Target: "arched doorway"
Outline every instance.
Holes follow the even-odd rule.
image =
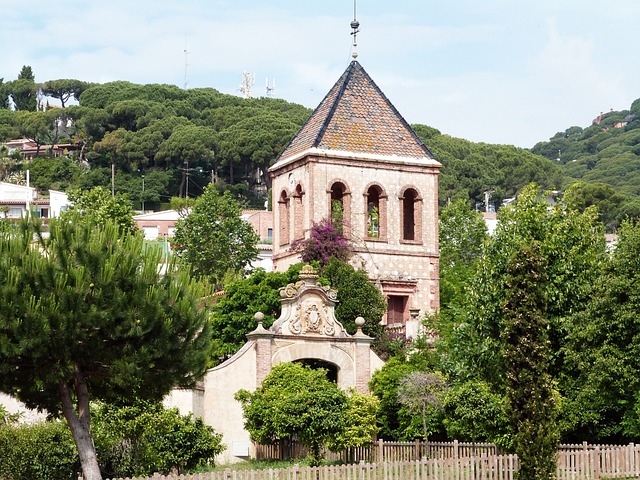
[[[305,365],[313,369],[322,369],[326,370],[326,374],[328,379],[336,384],[338,381],[338,375],[339,369],[338,365],[332,363],[321,359],[313,358],[304,358],[293,361]]]

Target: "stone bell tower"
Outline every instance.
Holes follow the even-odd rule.
[[[272,180],[274,223],[273,254],[274,269],[280,271],[299,261],[299,255],[290,249],[291,242],[307,237],[313,224],[332,217],[339,211],[344,223],[344,233],[353,246],[355,265],[364,265],[372,282],[376,283],[387,298],[388,312],[383,322],[389,327],[411,336],[418,332],[420,315],[439,308],[438,227],[438,177],[440,164],[355,58],[270,169]]]

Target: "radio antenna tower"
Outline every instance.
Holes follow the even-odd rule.
[[[272,79],[272,83],[270,87],[269,83],[269,79],[267,77],[266,82],[266,96],[269,97],[273,97],[274,95],[275,90],[276,86],[275,78]]]
[[[187,39],[186,35],[185,37],[185,41],[184,54],[185,58],[184,75],[184,89],[187,89],[188,82],[187,78],[188,60]]]
[[[255,82],[255,78],[253,74],[244,70],[243,75],[243,80],[240,85],[239,89],[245,99],[251,98],[251,89]]]

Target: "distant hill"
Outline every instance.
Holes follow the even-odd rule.
[[[413,125],[414,129],[443,166],[439,181],[439,195],[440,205],[444,206],[450,201],[461,198],[469,200],[479,208],[484,209],[485,192],[489,192],[489,209],[499,209],[504,199],[512,197],[523,187],[533,181],[547,189],[555,190],[562,187],[564,179],[561,168],[553,161],[524,149],[508,145],[497,145],[482,143],[476,143],[446,135],[435,129],[424,125]]]
[[[534,153],[541,155],[554,162],[561,167],[565,179],[563,188],[569,191],[576,205],[582,207],[595,205],[600,209],[601,218],[611,231],[626,217],[640,217],[640,99],[636,99],[628,110],[613,111],[597,116],[590,127],[582,128],[574,125],[563,132],[559,132],[548,141],[538,143],[530,150]]]
[[[311,113],[311,109],[279,99],[266,98],[246,99],[221,93],[212,88],[182,89],[173,85],[140,85],[122,81],[95,85],[70,79],[33,84],[34,89],[41,87],[55,99],[63,96],[67,87],[80,104],[45,111],[14,111],[0,107],[0,143],[19,137],[34,138],[39,145],[75,144],[82,157],[35,159],[28,163],[32,184],[44,189],[90,188],[99,185],[111,187],[111,164],[115,165],[115,190],[128,194],[134,203],[144,201],[148,208],[160,208],[173,196],[199,196],[204,185],[213,180],[235,194],[246,206],[262,208],[271,182],[267,170]],[[462,198],[483,209],[485,198],[489,198],[488,209],[499,208],[504,199],[512,197],[526,184],[535,182],[547,189],[569,191],[576,206],[583,208],[595,203],[609,228],[614,229],[625,216],[640,216],[640,100],[636,100],[628,111],[612,112],[599,116],[597,123],[586,128],[572,127],[529,150],[507,145],[476,143],[452,137],[426,125],[412,126],[442,165],[439,186],[439,201],[441,206],[454,199]],[[28,162],[0,150],[0,180],[25,170]],[[7,95],[13,84],[0,82],[0,94]]]

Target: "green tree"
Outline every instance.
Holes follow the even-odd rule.
[[[47,115],[46,112],[21,110],[16,112],[15,120],[15,124],[21,136],[33,140],[37,145],[36,155],[40,155],[40,148],[49,141],[51,133],[51,124]]]
[[[221,443],[221,435],[215,433],[211,427],[203,424],[202,419],[180,414],[177,409],[166,409],[158,402],[142,401],[138,400],[131,405],[101,404],[94,412],[94,430],[102,468],[111,477],[119,477],[151,475],[155,472],[168,473],[174,469],[180,474],[193,469],[204,463],[213,461],[215,456],[223,451],[224,447]]]
[[[361,315],[365,320],[363,332],[372,337],[377,338],[382,334],[383,328],[380,322],[386,310],[386,300],[380,291],[370,280],[367,273],[364,269],[357,269],[348,263],[334,257],[320,270],[320,274],[337,293],[339,302],[335,309],[336,318],[344,326],[348,333],[355,334],[357,330],[355,319]]]
[[[77,190],[69,190],[68,197],[73,206],[69,211],[69,215],[78,215],[91,220],[96,223],[103,224],[108,221],[112,221],[116,223],[121,231],[133,233],[137,230],[133,217],[133,211],[130,200],[126,195],[118,194],[114,196],[104,187],[96,187],[92,189],[83,191]]]
[[[334,438],[328,440],[327,445],[330,450],[337,451],[368,445],[374,440],[379,428],[376,423],[376,419],[380,406],[380,401],[375,395],[359,393],[353,389],[349,389],[347,393],[348,397],[348,402],[345,414],[345,423],[344,430]]]
[[[239,390],[234,397],[242,404],[245,426],[253,441],[264,444],[270,444],[296,436],[299,441],[310,448],[313,462],[317,464],[321,459],[321,446],[334,440],[345,430],[345,416],[348,406],[348,399],[346,393],[339,389],[336,384],[327,379],[324,369],[315,370],[297,363],[282,363],[274,368],[265,378],[261,387],[254,392]]]
[[[398,389],[402,378],[414,371],[419,370],[416,366],[396,357],[392,357],[381,369],[375,371],[369,384],[370,391],[380,400],[380,410],[378,416],[378,424],[380,428],[380,436],[385,439],[390,440],[407,440],[412,438],[409,433],[413,416],[403,409],[398,397]]]
[[[613,230],[618,227],[620,223],[619,212],[620,205],[627,200],[625,196],[617,191],[612,185],[600,182],[588,182],[579,181],[571,185],[565,192],[564,199],[570,207],[583,212],[587,207],[594,206],[598,209],[599,219],[605,226],[609,230]]]
[[[67,102],[72,98],[79,102],[81,93],[92,85],[89,83],[74,79],[60,79],[56,80],[49,80],[42,85],[43,94],[60,100],[62,108],[65,108]]]
[[[14,480],[73,480],[77,478],[78,455],[68,428],[63,422],[55,421],[38,422],[33,424],[23,423],[0,428],[0,478]]]
[[[442,210],[439,216],[440,272],[440,301],[441,309],[445,310],[461,303],[461,298],[464,294],[464,290],[475,274],[487,236],[487,227],[481,214],[470,208],[468,200],[459,199],[453,202]]]
[[[228,181],[234,184],[234,168],[240,171],[240,175],[249,182],[251,187],[254,183],[254,175],[256,171],[260,180],[267,188],[271,188],[271,180],[268,169],[298,130],[302,126],[275,112],[260,107],[256,115],[244,119],[220,132],[217,138],[221,166],[227,166],[229,174]]]
[[[197,199],[189,215],[177,222],[172,248],[192,267],[195,277],[208,277],[213,284],[220,286],[228,273],[241,274],[257,256],[258,252],[256,246],[258,238],[250,224],[241,218],[241,211],[237,202],[227,193],[220,195],[213,184],[206,187],[203,195]]]
[[[23,66],[16,80],[10,83],[10,95],[16,110],[32,111],[36,111],[37,107],[37,93],[38,87],[35,82],[35,78],[31,66]]]
[[[508,450],[512,449],[512,436],[510,432],[509,421],[506,412],[506,398],[499,394],[492,392],[488,383],[481,381],[469,381],[452,387],[448,389],[443,401],[443,423],[448,437],[468,442],[476,442],[493,443]]]
[[[16,227],[6,226],[0,237],[0,390],[16,397],[29,407],[45,410],[52,416],[64,415],[78,449],[84,479],[93,480],[101,478],[91,433],[89,401],[91,397],[107,402],[130,397],[160,399],[175,385],[191,385],[204,374],[210,346],[211,334],[205,311],[201,307],[203,288],[191,280],[187,271],[170,264],[162,274],[158,268],[162,252],[153,249],[143,252],[143,238],[119,231],[119,225],[109,221],[99,225],[90,218],[69,217],[59,220],[51,219],[49,237],[43,236],[37,223],[25,219]]]
[[[513,254],[507,265],[506,298],[503,309],[505,318],[503,335],[504,345],[503,353],[506,367],[507,412],[513,430],[514,448],[520,463],[518,478],[522,480],[538,480],[554,478],[557,464],[556,457],[560,434],[557,424],[558,398],[553,386],[550,364],[550,342],[548,336],[548,324],[545,315],[547,272],[544,258],[539,244],[525,244]]]
[[[210,128],[203,126],[191,125],[177,126],[173,131],[169,138],[160,145],[155,157],[158,162],[165,162],[165,167],[174,166],[185,169],[181,186],[180,187],[180,196],[187,196],[190,169],[199,167],[205,169],[210,169],[215,168],[214,162],[215,158],[214,149],[214,133]]]
[[[610,442],[620,442],[633,441],[640,432],[639,398],[640,378],[640,321],[637,313],[640,309],[640,225],[633,221],[625,221],[620,228],[617,242],[602,274],[594,278],[595,290],[586,309],[573,315],[573,325],[565,353],[572,368],[568,372],[566,381],[569,385],[568,401],[572,405],[570,422],[577,424],[584,438]]]
[[[496,391],[503,391],[506,365],[500,353],[502,349],[501,335],[504,329],[504,317],[501,307],[506,299],[506,268],[513,253],[519,250],[521,245],[535,242],[539,244],[546,263],[546,275],[549,280],[545,285],[544,294],[547,303],[546,316],[549,323],[549,335],[552,352],[559,352],[571,327],[570,318],[572,313],[582,310],[591,296],[593,281],[598,276],[605,251],[605,243],[601,224],[597,224],[597,212],[592,208],[579,212],[559,203],[551,207],[539,187],[532,185],[522,191],[514,205],[500,210],[498,214],[498,226],[486,245],[478,271],[468,288],[465,302],[453,319],[449,329],[443,332],[447,336],[446,345],[453,347],[448,351],[444,372],[456,383],[473,378],[489,381]],[[564,367],[562,355],[554,355],[551,361],[553,376],[559,375]]]
[[[398,387],[398,399],[399,403],[406,407],[408,411],[414,415],[420,415],[422,422],[424,440],[428,442],[428,437],[429,431],[427,426],[428,418],[436,410],[441,407],[442,401],[442,397],[446,389],[446,384],[444,378],[441,374],[422,371],[413,371],[401,378]]]
[[[37,185],[39,189],[46,190],[51,189],[61,191],[65,191],[75,186],[77,181],[83,170],[75,158],[64,157],[46,158],[35,158],[29,162],[29,168],[32,184]]]
[[[4,82],[4,78],[0,78],[0,110],[7,109],[9,109],[9,93],[8,89],[10,85]]]

